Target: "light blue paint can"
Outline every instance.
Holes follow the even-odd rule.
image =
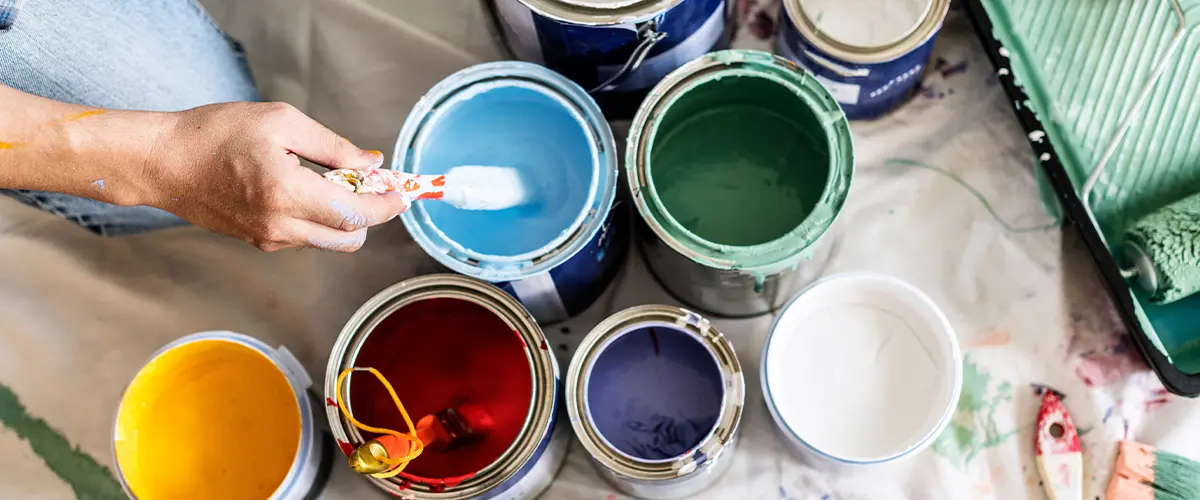
[[[541,324],[562,321],[588,308],[605,290],[625,258],[629,216],[621,211],[612,211],[618,178],[614,136],[595,101],[578,85],[541,66],[520,62],[496,62],[477,65],[452,74],[434,87],[415,105],[398,136],[391,169],[420,174],[440,174],[460,164],[515,167],[535,188],[535,203],[500,211],[463,211],[441,203],[417,203],[400,218],[416,242],[439,263],[454,271],[495,283],[522,302]]]

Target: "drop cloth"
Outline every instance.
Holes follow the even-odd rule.
[[[1070,229],[1016,233],[1005,230],[966,189],[929,169],[897,166],[888,160],[907,159],[954,173],[992,202],[998,215],[1014,226],[1040,226],[1049,220],[1036,199],[1031,151],[965,18],[953,12],[936,47],[937,64],[926,74],[922,94],[899,111],[875,122],[854,124],[858,169],[846,211],[825,243],[836,248],[826,273],[864,269],[899,276],[924,290],[945,310],[965,350],[964,393],[955,420],[934,447],[899,465],[845,471],[802,462],[786,454],[773,432],[759,389],[760,352],[771,318],[715,322],[734,344],[747,373],[748,393],[740,444],[728,474],[700,499],[1042,499],[1032,450],[1033,426],[1038,400],[1029,384],[1046,384],[1061,390],[1082,434],[1089,499],[1103,494],[1118,440],[1125,435],[1200,460],[1200,409],[1196,402],[1168,396],[1131,347],[1080,243]],[[92,479],[60,466],[69,444],[111,470],[110,429],[120,393],[144,360],[162,344],[196,331],[226,328],[289,347],[319,381],[327,354],[343,322],[365,300],[388,285],[434,268],[396,222],[372,231],[364,250],[350,256],[299,250],[264,255],[242,243],[190,228],[119,239],[100,239],[68,223],[4,199],[0,201],[0,380],[0,415],[9,425],[0,427],[0,499],[66,498],[85,493]],[[459,68],[498,57],[476,0],[202,0],[222,25],[247,46],[255,76],[267,98],[289,101],[363,147],[388,151],[405,115],[424,90]],[[646,302],[675,303],[650,280],[634,253],[615,289],[582,318],[547,330],[562,355],[606,312]],[[577,445],[545,499],[616,499]],[[737,3],[737,47],[768,49],[777,3],[767,0]],[[339,466],[323,499],[374,498],[367,483]],[[39,418],[66,441],[35,431]]]

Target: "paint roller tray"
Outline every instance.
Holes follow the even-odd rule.
[[[1114,258],[1096,232],[1101,229],[1110,241],[1119,242],[1126,226],[1175,200],[1200,191],[1200,55],[1200,0],[1182,0],[1188,32],[1096,187],[1093,199],[1099,229],[1091,224],[1080,200],[1080,188],[1175,34],[1178,23],[1170,0],[963,0],[966,9],[1043,167],[1040,183],[1046,203],[1058,203],[1076,224],[1111,296],[1137,346],[1170,392],[1191,397],[1200,396],[1200,294],[1169,305],[1154,305],[1127,285]]]

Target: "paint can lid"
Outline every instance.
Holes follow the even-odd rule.
[[[519,0],[536,13],[569,24],[596,26],[641,22],[663,13],[682,2],[682,0]]]
[[[840,59],[856,63],[875,63],[893,60],[913,50],[931,38],[940,27],[949,7],[949,0],[784,0],[788,17],[804,38],[820,50]]]
[[[823,278],[800,293],[780,312],[764,348],[762,382],[768,406],[783,433],[824,457],[836,462],[865,464],[891,461],[924,448],[941,432],[954,412],[961,386],[961,355],[953,329],[938,307],[922,291],[898,279],[873,273],[852,273]]]

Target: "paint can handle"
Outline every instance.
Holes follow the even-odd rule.
[[[636,25],[638,36],[640,40],[639,45],[634,49],[626,63],[610,78],[589,91],[589,93],[603,92],[615,89],[639,68],[655,45],[667,37],[667,33],[657,31],[657,20],[652,19]]]
[[[296,357],[284,346],[279,346],[274,352],[272,356],[280,366],[286,370],[290,379],[300,383],[301,386],[306,389],[312,386],[312,380]]]
[[[808,50],[804,50],[804,54],[808,60],[825,68],[843,77],[854,78],[861,78],[870,75],[870,70],[866,68],[860,68],[854,69],[843,66]]]

